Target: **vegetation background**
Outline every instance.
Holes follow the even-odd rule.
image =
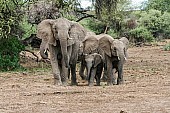
[[[36,25],[43,20],[48,18],[55,19],[61,16],[81,23],[85,28],[89,29],[97,34],[104,33],[110,34],[113,38],[117,38],[125,36],[133,43],[155,43],[158,41],[169,38],[170,32],[170,4],[169,0],[149,0],[145,2],[144,1],[140,7],[133,7],[130,0],[88,0],[92,2],[92,6],[86,8],[82,8],[79,0],[0,0],[0,62],[0,71],[4,71],[15,70],[20,68],[19,61],[19,53],[23,50],[25,50],[25,46],[21,42],[21,40],[25,39],[36,33]],[[170,50],[170,44],[164,45],[164,50]]]

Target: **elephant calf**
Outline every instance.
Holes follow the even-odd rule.
[[[89,86],[93,86],[94,81],[94,77],[96,80],[96,85],[100,86],[98,85],[100,85],[100,80],[103,68],[103,59],[101,55],[97,53],[93,53],[91,54],[85,55],[85,63],[87,70],[87,77]]]

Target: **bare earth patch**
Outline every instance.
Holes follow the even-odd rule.
[[[170,51],[163,51],[159,45],[155,47],[139,47],[129,48],[129,56],[128,60],[125,65],[124,70],[124,74],[125,84],[123,85],[105,86],[103,82],[101,86],[88,87],[86,81],[83,81],[78,77],[79,86],[75,86],[59,87],[53,85],[53,77],[50,69],[41,69],[35,70],[31,68],[34,67],[30,65],[30,71],[22,72],[0,73],[0,113],[57,113],[61,112],[72,113],[72,112],[79,113],[129,113],[170,113]],[[45,65],[37,64],[41,67]]]

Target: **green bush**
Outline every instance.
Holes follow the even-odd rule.
[[[117,38],[118,36],[118,34],[112,29],[111,28],[108,32],[108,34],[114,38]]]
[[[22,30],[22,39],[23,39],[27,38],[31,36],[31,34],[35,34],[36,32],[36,27],[33,25],[29,24],[27,20],[25,19],[24,18],[22,22],[21,20],[20,27]]]
[[[129,37],[131,37],[135,39],[135,41],[140,42],[150,42],[154,40],[154,38],[152,34],[150,34],[152,33],[148,31],[145,27],[141,26],[139,27],[138,27],[129,31]]]
[[[24,51],[24,47],[17,38],[4,38],[0,39],[0,49],[1,47],[0,52],[0,71],[12,71],[21,67],[19,63],[19,54],[23,49]]]
[[[88,23],[88,27],[89,29],[97,34],[99,34],[104,33],[105,29],[105,24],[102,22],[95,19],[90,19],[86,22]]]

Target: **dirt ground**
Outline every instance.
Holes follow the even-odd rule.
[[[163,51],[162,46],[147,46],[143,47],[137,47],[129,48],[128,52],[129,56],[128,60],[125,65],[124,70],[124,76],[125,82],[123,85],[105,86],[106,83],[102,82],[101,86],[88,87],[86,81],[82,81],[79,77],[78,79],[79,85],[77,86],[58,87],[53,84],[53,77],[51,72],[51,68],[47,67],[44,63],[39,64],[35,63],[33,66],[28,60],[27,68],[28,66],[30,68],[26,71],[16,72],[10,72],[0,73],[0,113],[65,113],[127,113],[170,113],[170,51]]]

